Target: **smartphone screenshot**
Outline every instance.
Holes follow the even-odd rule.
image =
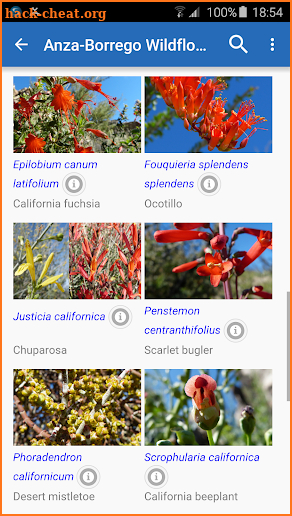
[[[46,515],[141,514],[290,514],[290,355],[289,350],[290,280],[290,6],[289,2],[41,2],[2,2],[2,309],[2,514]]]

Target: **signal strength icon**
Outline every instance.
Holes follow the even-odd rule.
[[[194,11],[193,12],[189,17],[193,17],[196,18],[200,17],[200,7],[199,7]]]
[[[183,12],[186,8],[183,6],[177,6],[176,5],[175,10],[179,11],[178,12],[177,16],[178,18],[183,17]]]

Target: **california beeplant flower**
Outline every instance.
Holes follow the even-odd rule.
[[[46,275],[54,257],[54,253],[51,253],[46,261],[40,276],[36,282],[35,267],[35,262],[38,261],[38,255],[34,258],[32,250],[28,238],[25,243],[26,255],[26,262],[20,265],[15,273],[15,277],[21,275],[28,270],[31,278],[32,286],[30,290],[29,298],[33,299],[38,290],[51,284],[55,284],[61,292],[65,292],[62,286],[58,281],[63,275],[63,273],[58,275],[50,276],[46,276]]]
[[[185,393],[192,398],[193,408],[193,416],[195,421],[202,429],[207,431],[215,428],[218,423],[220,415],[220,409],[214,393],[217,387],[216,381],[207,374],[192,376],[187,382],[185,386]]]
[[[202,77],[150,77],[151,83],[161,95],[167,106],[175,110],[178,117],[182,119],[186,130],[198,133],[199,137],[208,142],[208,150],[212,151],[216,148],[220,151],[226,152],[231,150],[244,148],[247,144],[249,139],[256,131],[259,124],[266,122],[266,118],[255,114],[254,110],[255,106],[251,99],[242,101],[237,112],[232,109],[230,114],[224,109],[228,99],[221,97],[221,93],[217,96],[217,92],[222,92],[227,86],[223,79],[219,78],[210,79],[205,83],[201,81]],[[246,131],[250,131],[248,135]]]

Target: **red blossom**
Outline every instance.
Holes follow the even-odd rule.
[[[52,88],[52,92],[54,96],[53,102],[52,100],[51,105],[52,106],[53,106],[55,110],[56,111],[60,110],[65,112],[66,113],[72,109],[72,108],[75,104],[75,99],[74,94],[70,93],[69,91],[65,90],[61,84],[57,84]]]
[[[241,261],[237,268],[237,273],[240,274],[244,271],[243,270],[259,257],[266,249],[271,247],[272,243],[272,232],[268,231],[265,232],[261,230],[257,240],[253,245],[246,253],[245,257]]]
[[[201,375],[196,375],[190,378],[187,382],[185,386],[185,392],[187,396],[191,397],[196,408],[200,410],[202,407],[203,401],[207,399],[209,400],[209,406],[216,406],[216,399],[214,393],[217,387],[216,381],[212,378],[205,374]]]
[[[251,100],[242,102],[237,113],[232,111],[230,117],[226,120],[227,113],[224,108],[227,100],[220,97],[214,97],[216,91],[221,91],[227,87],[226,83],[220,79],[215,80],[209,79],[205,84],[201,82],[202,77],[166,77],[150,77],[151,82],[159,92],[167,105],[175,110],[178,117],[183,120],[185,129],[196,131],[200,137],[207,141],[208,145],[208,150],[212,152],[215,148],[226,152],[236,148],[241,149],[247,145],[248,140],[256,131],[256,127],[247,135],[246,130],[265,121],[264,117],[257,116],[254,111],[250,112],[255,107]],[[247,137],[236,147],[239,139],[244,133]]]
[[[200,262],[201,264],[201,259],[200,259],[193,261],[183,264],[172,269],[172,272],[177,273],[184,272],[192,269],[198,265]]]
[[[25,153],[44,153],[43,147],[47,144],[43,138],[39,138],[30,133],[29,133],[27,139],[26,137],[25,142],[26,146]]]
[[[154,236],[155,240],[159,243],[169,243],[186,241],[198,239],[203,239],[209,242],[210,234],[206,232],[193,231],[183,230],[162,230],[160,231],[155,231]]]
[[[212,286],[217,287],[219,284],[223,274],[229,271],[233,268],[233,264],[230,260],[223,262],[220,253],[216,252],[213,257],[211,253],[206,253],[205,258],[205,265],[198,268],[196,272],[200,276],[210,276],[210,279]]]

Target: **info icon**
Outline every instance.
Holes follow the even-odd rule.
[[[132,321],[132,316],[131,312],[127,307],[123,306],[116,306],[110,311],[109,316],[109,320],[110,322],[115,328],[122,329],[126,328]]]
[[[201,193],[209,196],[217,194],[220,190],[221,184],[220,180],[218,176],[212,173],[206,173],[199,178],[198,183],[198,187]]]
[[[72,195],[80,195],[84,190],[86,185],[85,180],[81,174],[73,173],[66,175],[63,181],[63,188],[67,194]]]
[[[162,488],[167,483],[168,479],[168,475],[166,470],[160,466],[159,467],[153,466],[147,470],[145,476],[145,480],[149,487],[154,488]]]
[[[246,337],[247,333],[247,328],[246,324],[242,321],[238,319],[234,319],[234,320],[227,321],[229,322],[225,325],[224,333],[225,331],[225,335],[230,341],[235,342],[239,342],[243,340]]]
[[[80,486],[84,488],[90,489],[96,487],[98,484],[100,480],[100,474],[98,470],[93,466],[89,465],[91,466],[84,466],[78,471],[77,476],[77,480]]]

